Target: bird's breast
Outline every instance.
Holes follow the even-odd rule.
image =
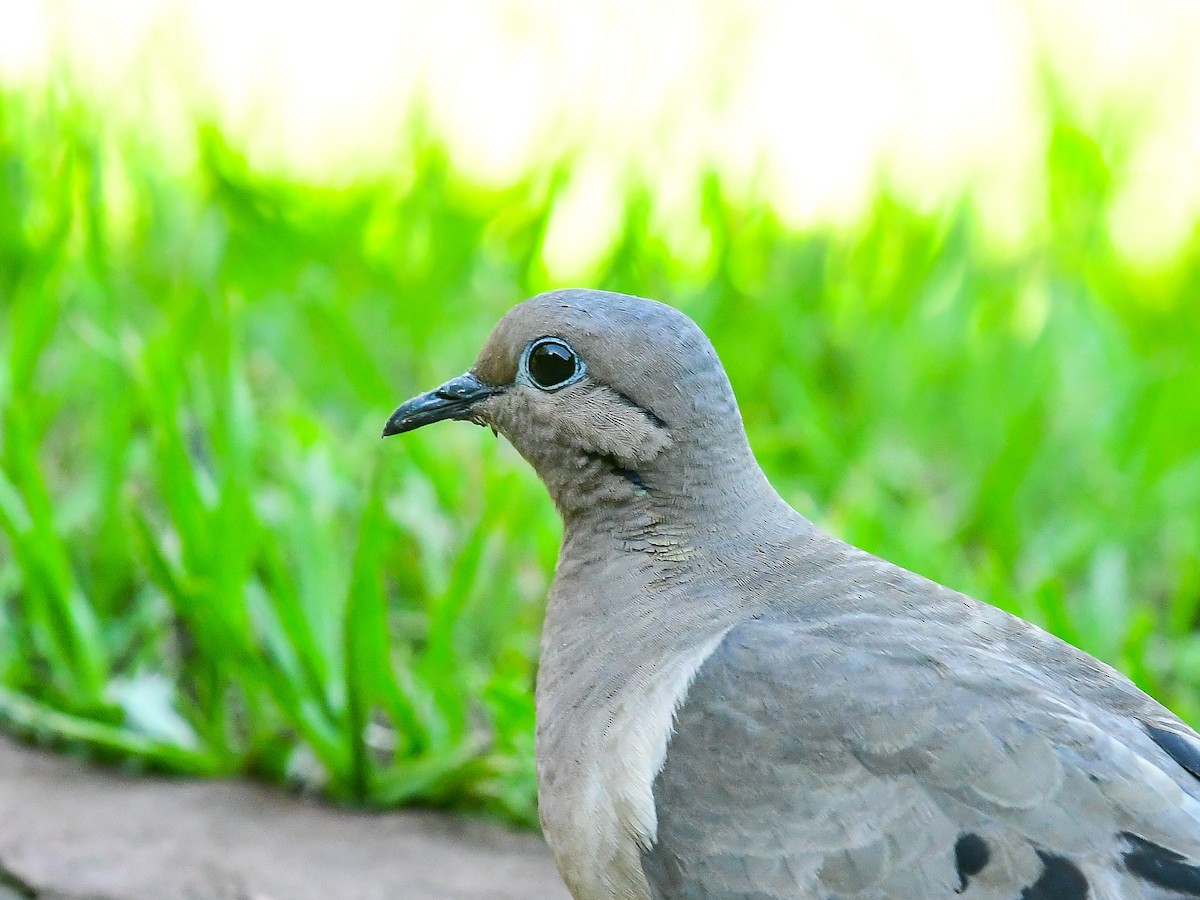
[[[641,864],[641,849],[653,846],[658,828],[652,784],[663,765],[676,711],[700,667],[724,637],[727,628],[692,645],[656,655],[652,653],[628,670],[598,667],[597,660],[544,648],[539,678],[537,743],[539,800],[544,832],[562,875],[577,900],[649,900],[650,893]]]

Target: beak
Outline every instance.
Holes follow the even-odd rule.
[[[410,399],[395,410],[383,429],[382,437],[408,432],[429,424],[446,419],[462,420],[472,418],[471,410],[476,403],[498,392],[499,388],[480,382],[473,373],[468,372],[449,381],[434,390]]]

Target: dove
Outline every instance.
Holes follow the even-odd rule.
[[[566,885],[577,900],[673,900],[677,898],[870,900],[1111,900],[1200,898],[1200,736],[1119,672],[1034,625],[862,551],[826,533],[791,508],[769,483],[751,451],[732,386],[709,339],[684,313],[654,300],[574,288],[541,294],[513,307],[496,325],[469,371],[401,405],[386,423],[385,437],[451,418],[489,426],[510,441],[543,481],[564,523],[561,548],[546,608],[536,689],[536,764],[542,829]]]

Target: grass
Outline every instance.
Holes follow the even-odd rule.
[[[96,113],[67,99],[0,96],[0,723],[12,733],[137,766],[204,775],[246,773],[367,806],[421,803],[487,810],[533,822],[532,694],[540,610],[555,556],[559,525],[530,470],[484,430],[448,425],[382,444],[378,430],[397,401],[463,370],[501,311],[548,286],[541,246],[568,161],[503,190],[484,190],[457,177],[448,150],[414,130],[410,178],[333,190],[254,171],[214,126],[197,127],[195,167],[181,173],[130,136],[109,134]],[[793,234],[765,206],[726,195],[716,174],[701,180],[705,261],[680,262],[655,226],[653,193],[631,185],[623,225],[594,285],[659,297],[684,307],[713,337],[739,394],[752,442],[771,478],[805,515],[868,549],[1039,622],[1118,666],[1194,722],[1200,718],[1200,318],[1200,237],[1160,272],[1136,272],[1113,252],[1105,223],[1120,165],[1106,144],[1058,113],[1048,156],[1045,238],[1019,254],[997,255],[984,242],[968,197],[954,210],[922,215],[881,189],[871,215],[854,229]]]

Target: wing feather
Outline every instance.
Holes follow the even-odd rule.
[[[1155,739],[1143,721],[993,645],[955,646],[947,623],[934,620],[904,630],[882,617],[849,615],[817,623],[753,620],[733,629],[701,668],[680,710],[654,790],[658,819],[656,842],[642,855],[648,881],[659,898],[899,898],[983,900],[1183,897],[1200,856],[1200,783],[1159,745],[1165,740],[1200,747],[1200,737],[1146,697],[1147,711],[1172,737]],[[969,846],[987,851],[985,865],[964,865],[959,848],[965,837]],[[1157,883],[1146,875],[1156,864],[1164,873]],[[1123,704],[1137,694],[1117,684]]]

